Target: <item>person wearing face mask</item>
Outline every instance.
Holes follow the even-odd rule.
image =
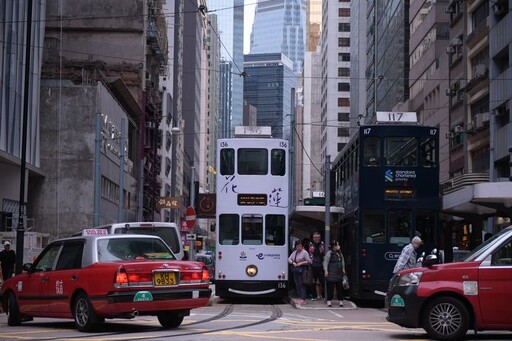
[[[330,244],[330,249],[325,256],[323,263],[324,275],[326,282],[326,291],[327,306],[331,308],[334,291],[336,287],[337,298],[339,299],[339,306],[343,308],[343,298],[344,296],[342,283],[345,272],[345,263],[343,255],[341,251],[339,241],[333,240]]]

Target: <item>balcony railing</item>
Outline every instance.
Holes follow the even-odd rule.
[[[481,183],[489,182],[489,173],[466,173],[468,174],[463,174],[452,178],[440,184],[441,195],[445,195],[451,193],[468,186],[476,184]]]

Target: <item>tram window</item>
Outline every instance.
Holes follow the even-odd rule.
[[[265,220],[265,244],[267,245],[280,246],[285,245],[285,215],[266,215]]]
[[[436,139],[432,138],[427,138],[421,142],[420,151],[421,165],[425,167],[432,167],[436,166],[437,162],[436,155]]]
[[[234,173],[234,149],[229,149],[225,148],[227,149],[221,149],[220,156],[220,174],[223,175],[233,175]]]
[[[436,215],[434,211],[424,210],[418,210],[416,216],[416,231],[421,233],[421,237],[424,243],[435,243],[436,239],[435,240],[436,222]]]
[[[389,210],[389,219],[388,230],[389,242],[395,244],[402,244],[404,245],[409,243],[411,239],[412,231],[412,212],[408,210],[397,209]]]
[[[386,137],[384,141],[384,156],[386,161],[386,165],[391,166],[417,166],[417,143],[416,138],[412,137],[398,136],[396,137]]]
[[[380,141],[378,137],[369,137],[364,140],[364,165],[367,166],[377,166],[379,165],[380,155]]]
[[[268,174],[268,153],[267,149],[263,148],[240,148],[238,150],[237,173],[243,175],[264,175]]]
[[[363,217],[362,222],[363,226],[362,228],[363,242],[370,243],[385,243],[385,227],[384,210],[371,209],[363,210]]]
[[[286,171],[286,155],[285,150],[281,149],[272,149],[271,154],[271,174],[273,175],[284,176]]]
[[[219,238],[219,244],[224,245],[237,245],[239,241],[239,214],[220,214],[219,217],[219,224],[218,228]]]
[[[242,216],[242,245],[261,245],[263,238],[263,219],[261,215],[255,215],[247,214]]]

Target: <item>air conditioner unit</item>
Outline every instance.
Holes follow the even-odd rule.
[[[155,128],[155,123],[153,122],[146,122],[145,124],[146,128],[153,129]]]
[[[506,11],[506,6],[505,6],[501,4],[495,3],[492,7],[495,15],[498,16],[499,16],[505,13]]]
[[[455,136],[454,132],[447,132],[446,134],[446,138],[449,139],[453,139]]]
[[[473,125],[475,129],[479,129],[483,128],[483,124],[482,115],[480,114],[475,114],[473,120]]]
[[[463,126],[459,125],[455,126],[454,125],[453,131],[456,133],[462,133],[464,131]]]
[[[485,64],[481,63],[479,64],[477,64],[474,69],[474,78],[479,78],[484,77],[487,71],[487,67]]]
[[[484,124],[489,122],[490,117],[490,113],[488,112],[483,112],[485,113],[481,113],[482,117],[482,121]]]
[[[462,46],[462,40],[458,38],[453,39],[451,41],[451,45],[454,46]]]
[[[448,46],[446,49],[446,53],[449,54],[454,54],[455,52],[455,48],[452,46]]]

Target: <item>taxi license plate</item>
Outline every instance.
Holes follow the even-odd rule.
[[[157,286],[163,286],[176,285],[177,283],[177,273],[175,272],[155,272],[154,275],[154,285]]]

